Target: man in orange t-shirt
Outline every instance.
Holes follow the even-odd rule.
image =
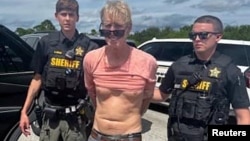
[[[108,1],[101,11],[101,20],[100,31],[101,35],[105,37],[107,44],[103,47],[94,51],[89,52],[85,57],[84,62],[84,74],[85,84],[89,95],[96,109],[95,114],[93,129],[88,141],[107,140],[118,140],[141,141],[141,133],[142,129],[141,118],[147,109],[152,98],[156,80],[156,74],[157,64],[155,59],[150,55],[133,47],[129,46],[126,42],[126,39],[132,27],[132,23],[130,9],[126,3],[118,0],[119,1]]]

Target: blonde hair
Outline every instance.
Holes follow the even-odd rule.
[[[101,20],[102,22],[105,18],[105,16],[108,16],[111,20],[115,21],[117,20],[121,20],[125,22],[127,24],[128,24],[132,25],[131,12],[129,7],[127,3],[122,0],[108,0],[105,6],[102,8],[101,13]]]

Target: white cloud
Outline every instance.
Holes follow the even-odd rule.
[[[187,24],[190,25],[196,17],[206,14],[211,14],[217,16],[222,20],[225,25],[233,25],[250,24],[250,17],[249,19],[250,12],[249,8],[250,4],[250,0],[242,0],[238,1],[228,0],[219,0],[215,1],[207,0],[143,0],[126,0],[130,6],[132,11],[133,25],[133,31],[138,31],[146,28],[150,26],[156,26],[160,27],[169,26],[176,28],[180,27]],[[59,30],[58,24],[54,18],[55,6],[56,0],[44,0],[40,1],[36,0],[1,0],[0,11],[0,23],[5,25],[15,31],[16,27],[30,28],[41,23],[43,20],[48,19],[52,21],[54,25],[56,25]],[[105,0],[78,0],[80,8],[80,20],[77,26],[81,32],[90,32],[92,28],[98,30],[99,24],[100,22],[99,13],[102,7],[105,3]]]

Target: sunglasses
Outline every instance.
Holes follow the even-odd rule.
[[[110,38],[111,34],[116,37],[119,38],[123,37],[125,33],[125,30],[114,30],[110,31],[112,30],[100,29],[99,31],[101,36],[103,36],[109,38]]]
[[[195,40],[197,37],[198,35],[199,39],[204,40],[209,38],[209,35],[214,34],[212,35],[220,34],[217,32],[191,32],[189,33],[189,37],[191,40]]]

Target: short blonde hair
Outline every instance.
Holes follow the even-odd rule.
[[[102,8],[101,13],[101,20],[102,22],[105,18],[105,16],[108,16],[111,20],[115,21],[117,20],[121,20],[125,22],[127,24],[128,24],[132,25],[131,12],[129,7],[127,3],[122,0],[108,0],[105,6]]]

